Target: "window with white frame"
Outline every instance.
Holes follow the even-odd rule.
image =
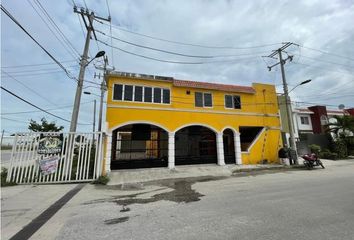
[[[225,95],[225,108],[240,109],[241,109],[241,99],[239,95]]]
[[[309,118],[305,116],[301,116],[300,118],[302,126],[303,125],[309,125]]]
[[[170,104],[170,89],[165,89],[157,87],[156,88],[152,87],[147,87],[130,85],[114,84],[113,89],[113,100],[122,101],[131,101],[138,102],[155,103]]]
[[[195,106],[198,107],[211,107],[213,106],[212,95],[211,93],[195,92]]]

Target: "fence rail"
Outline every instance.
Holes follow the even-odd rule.
[[[11,155],[10,166],[8,171],[7,180],[20,184],[41,183],[56,183],[79,182],[84,182],[91,181],[98,178],[101,175],[102,167],[104,134],[100,132],[88,133],[64,133],[42,132],[33,132],[29,133],[16,133]]]

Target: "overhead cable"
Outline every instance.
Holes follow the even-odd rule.
[[[216,63],[235,62],[243,60],[255,59],[256,54],[254,57],[236,59],[228,60],[224,60],[206,61],[200,61],[192,62],[180,61],[168,60],[157,58],[152,57],[128,51],[121,48],[115,46],[111,46],[111,45],[105,42],[98,39],[98,41],[105,45],[109,47],[113,47],[113,48],[126,53],[129,54],[147,59],[161,62],[179,64],[188,64],[192,65]]]
[[[147,46],[131,42],[112,36],[110,37],[121,42],[127,43],[127,44],[142,48],[148,49],[150,50],[157,51],[169,54],[181,56],[185,57],[198,58],[213,58],[230,57],[234,57],[251,55],[258,54],[262,54],[265,52],[254,53],[236,54],[238,55],[233,54],[219,55],[208,55],[210,56],[202,55],[193,55],[175,52],[157,48]],[[107,36],[104,32],[97,30],[96,31],[98,32],[106,36]]]
[[[220,49],[228,49],[241,50],[250,49],[267,47],[272,46],[279,45],[282,43],[277,43],[258,45],[241,47],[229,46],[213,46],[197,44],[189,43],[182,42],[165,39],[152,36],[128,30],[118,26],[112,24],[113,27],[119,30],[133,34],[149,38],[161,41],[177,44],[182,45],[197,47],[203,48]],[[95,19],[96,21],[100,23],[108,26],[108,24],[102,21]]]
[[[69,71],[51,54],[27,31],[11,14],[1,3],[1,9],[11,20],[27,34],[42,50],[56,63],[60,66],[60,67],[66,74],[69,78],[77,80],[76,79],[76,78],[72,76],[71,75]]]

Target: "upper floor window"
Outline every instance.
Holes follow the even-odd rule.
[[[225,106],[226,108],[241,109],[241,100],[240,96],[236,95],[225,95]]]
[[[309,119],[310,118],[306,117],[301,116],[300,119],[302,125],[309,125]]]
[[[130,85],[114,84],[113,91],[113,100],[119,100],[141,102],[153,103],[157,103],[170,104],[170,90],[168,89],[156,88]]]
[[[213,105],[212,98],[212,94],[210,93],[195,92],[195,106],[198,107],[212,107]]]
[[[124,100],[127,101],[132,101],[133,99],[133,86],[131,85],[125,85],[124,88]]]

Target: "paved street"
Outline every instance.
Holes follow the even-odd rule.
[[[253,173],[242,173],[232,177],[206,178],[196,178],[177,180],[166,180],[154,182],[147,184],[133,184],[121,186],[97,186],[88,184],[31,237],[31,239],[253,239],[353,239],[354,233],[354,160],[349,161],[328,161],[326,169],[306,170],[265,170]]]

